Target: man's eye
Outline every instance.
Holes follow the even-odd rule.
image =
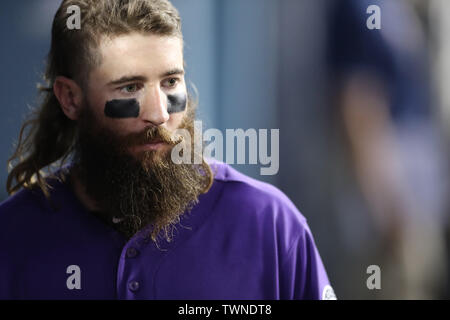
[[[138,84],[132,84],[125,86],[121,88],[121,92],[122,91],[126,93],[134,93],[138,91],[140,89]]]
[[[163,86],[170,88],[173,88],[178,84],[179,80],[178,78],[171,78],[169,79],[168,79],[163,82]]]

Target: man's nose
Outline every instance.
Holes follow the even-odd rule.
[[[167,97],[158,86],[154,86],[149,88],[146,94],[143,102],[141,108],[141,117],[144,121],[149,122],[156,126],[162,125],[169,120],[170,116],[167,110]]]

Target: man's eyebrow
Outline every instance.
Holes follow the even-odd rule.
[[[117,85],[126,83],[139,81],[140,82],[145,82],[147,81],[147,77],[143,76],[139,76],[135,75],[137,76],[124,76],[116,80],[114,80],[108,83],[108,85]]]
[[[136,75],[132,75],[130,76],[124,76],[116,80],[114,80],[108,83],[109,87],[111,85],[118,85],[126,83],[135,82],[144,82],[148,81],[148,78],[144,76]],[[184,75],[184,71],[185,70],[176,68],[168,71],[160,75],[160,78],[162,78],[175,75]]]
[[[176,68],[171,70],[170,70],[167,72],[163,73],[160,77],[162,78],[174,75],[184,75],[184,71],[185,70]]]

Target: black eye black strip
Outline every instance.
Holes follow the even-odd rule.
[[[182,94],[178,94],[168,95],[168,109],[167,109],[169,114],[174,113],[182,112],[186,109],[187,101],[187,97],[185,93],[180,93]]]
[[[140,107],[139,102],[135,99],[119,99],[117,100],[111,100],[106,103],[104,112],[107,117],[114,118],[138,118],[140,111]],[[168,95],[168,114],[176,113],[185,111],[187,104],[187,97],[185,93],[180,94]]]
[[[107,102],[105,106],[105,110],[104,111],[106,116],[112,118],[135,118],[139,117],[140,109],[140,105],[136,99],[123,99],[121,100],[112,100]]]

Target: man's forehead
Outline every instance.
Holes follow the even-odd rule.
[[[132,33],[111,38],[103,38],[100,42],[99,49],[101,56],[101,63],[97,70],[101,75],[109,80],[115,79],[132,74],[139,74],[149,78],[158,77],[167,73],[172,70],[184,70],[183,55],[183,44],[182,39],[172,36],[162,36],[151,34]]]

